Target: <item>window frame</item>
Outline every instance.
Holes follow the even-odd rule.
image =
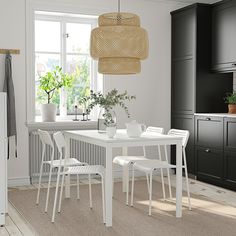
[[[41,4],[32,3],[35,1],[27,0],[26,9],[26,71],[27,77],[26,86],[26,90],[27,94],[26,98],[27,106],[26,119],[26,123],[37,122],[35,112],[35,36],[35,31],[34,27],[36,18],[38,19],[51,20],[58,21],[56,20],[62,21],[61,18],[62,16],[66,19],[68,23],[88,23],[93,24],[92,27],[97,27],[97,20],[99,13],[93,10],[84,8],[86,10],[81,9],[79,10],[74,5],[68,5],[68,7],[65,11],[62,6],[59,6],[57,10],[53,10],[54,6],[44,6],[43,8]],[[104,91],[104,86],[103,79],[102,75],[98,74],[98,65],[97,61],[91,60],[91,66],[95,69],[91,71],[90,86],[94,91]],[[98,110],[94,109],[90,116],[91,119],[96,119]],[[68,120],[72,119],[72,115],[67,115]],[[44,15],[39,16],[41,13],[42,12],[48,13]],[[56,13],[53,16],[47,15],[51,13]],[[38,11],[40,14],[37,14]]]

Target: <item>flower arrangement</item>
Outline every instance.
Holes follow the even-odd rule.
[[[133,96],[128,95],[127,91],[123,92],[124,93],[119,93],[117,89],[113,89],[105,95],[100,92],[97,92],[97,93],[92,90],[91,89],[89,98],[83,98],[84,102],[89,100],[89,104],[87,108],[88,113],[89,112],[97,105],[104,109],[105,113],[104,111],[103,117],[104,119],[104,123],[106,126],[110,126],[115,125],[116,122],[112,113],[113,110],[115,106],[119,106],[124,109],[124,110],[128,117],[130,117],[130,112],[129,114],[128,108],[125,102],[130,101],[136,98],[136,97],[132,95]]]

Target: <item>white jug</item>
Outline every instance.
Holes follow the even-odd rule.
[[[130,123],[126,123],[127,133],[128,136],[131,137],[140,137],[142,133],[146,131],[146,126],[144,124],[140,124],[135,120],[131,121]]]

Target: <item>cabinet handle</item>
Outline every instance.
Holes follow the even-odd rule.
[[[205,119],[209,121],[212,119],[208,117]]]
[[[209,149],[205,149],[206,154],[207,153],[210,153],[212,151]]]
[[[232,63],[232,66],[236,66],[236,63]]]

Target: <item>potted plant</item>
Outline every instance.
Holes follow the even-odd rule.
[[[232,113],[235,114],[236,112],[236,91],[231,92],[233,93],[227,93],[226,97],[223,99],[225,99],[225,103],[229,104],[228,105],[228,113]]]
[[[62,72],[62,68],[58,66],[56,66],[54,70],[48,72],[44,75],[39,78],[39,89],[43,90],[46,93],[47,97],[47,103],[41,105],[42,121],[45,122],[51,122],[56,120],[56,111],[57,109],[56,104],[51,103],[51,101],[56,91],[63,87],[67,88],[72,87],[74,78],[72,77],[74,76]]]
[[[89,98],[89,104],[87,110],[89,113],[94,106],[99,105],[101,109],[100,112],[98,120],[98,130],[101,131],[108,127],[116,127],[116,115],[114,111],[114,106],[119,106],[123,108],[128,117],[130,117],[130,116],[127,105],[126,106],[125,101],[129,101],[136,98],[137,97],[128,95],[127,91],[123,92],[125,93],[118,93],[118,89],[113,89],[105,95],[99,92],[97,93],[91,90]]]

